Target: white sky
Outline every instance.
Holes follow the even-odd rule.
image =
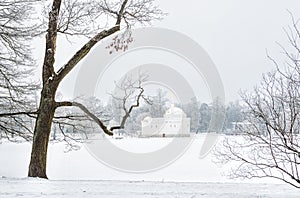
[[[154,25],[165,27],[179,31],[189,36],[200,44],[210,55],[218,69],[222,78],[225,89],[227,100],[234,100],[238,98],[238,94],[239,89],[251,89],[254,85],[258,83],[262,73],[267,71],[272,68],[269,60],[267,60],[265,50],[267,49],[275,56],[280,50],[275,42],[277,41],[284,44],[286,42],[286,38],[282,28],[291,24],[290,16],[287,10],[293,12],[296,18],[300,16],[297,11],[300,7],[300,1],[296,0],[196,0],[190,0],[180,1],[160,0],[159,2],[163,10],[171,14],[161,22]]]
[[[162,9],[169,14],[163,21],[154,23],[153,26],[167,28],[181,32],[192,38],[202,46],[208,53],[217,67],[221,76],[225,88],[226,100],[230,101],[238,99],[238,91],[241,89],[250,89],[258,83],[262,73],[271,69],[271,62],[267,60],[265,50],[268,49],[276,58],[280,50],[276,44],[276,41],[285,44],[286,38],[282,28],[290,25],[291,21],[287,10],[293,12],[296,18],[300,16],[297,11],[300,7],[300,0],[194,0],[177,1],[167,0],[158,0],[157,2]],[[59,38],[56,61],[57,65],[61,65],[80,47],[84,40],[71,44]],[[74,85],[74,77],[77,75],[76,70],[65,80],[60,88],[65,98],[72,98]],[[42,60],[44,50],[43,49],[44,37],[36,41],[38,57]]]

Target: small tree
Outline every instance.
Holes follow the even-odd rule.
[[[204,103],[203,102],[200,106],[199,112],[200,116],[199,121],[199,130],[202,132],[207,132],[211,118],[211,109],[208,104]]]
[[[243,109],[243,108],[239,103],[239,101],[234,101],[236,102],[230,102],[226,107],[226,115],[224,128],[229,130],[232,129],[233,125],[231,124],[234,122],[240,122],[244,121],[243,114],[242,115]]]
[[[217,151],[218,160],[224,163],[236,161],[240,164],[232,170],[232,177],[253,178],[275,178],[285,182],[295,187],[300,188],[300,175],[299,171],[300,165],[300,71],[299,59],[300,55],[300,49],[299,45],[300,33],[298,24],[293,18],[293,26],[286,31],[291,48],[287,49],[282,47],[283,52],[287,59],[283,67],[280,68],[279,64],[275,60],[268,56],[276,66],[275,70],[264,75],[260,86],[256,87],[252,93],[243,93],[242,98],[247,106],[246,118],[248,123],[240,128],[244,135],[233,140],[227,138],[223,141],[223,145]]]
[[[221,99],[220,97],[215,97],[217,98],[214,98],[212,103],[211,110],[211,118],[210,123],[209,130],[212,130],[209,132],[215,132],[219,133],[223,131],[224,129],[225,110],[225,105]]]
[[[184,111],[191,120],[190,121],[190,129],[192,132],[196,132],[199,131],[200,111],[198,110],[200,110],[199,106],[199,102],[198,102],[196,97],[193,97],[188,103],[183,105],[183,109]]]
[[[152,104],[153,105],[149,106],[149,110],[151,115],[151,117],[156,118],[163,117],[167,109],[166,105],[168,101],[169,102],[168,98],[166,96],[167,94],[168,93],[160,88],[158,90],[157,88],[155,95],[154,94],[151,98],[152,100]]]

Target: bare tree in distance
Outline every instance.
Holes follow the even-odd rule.
[[[219,162],[226,163],[238,162],[238,166],[234,167],[231,172],[231,177],[244,178],[274,178],[280,180],[297,188],[300,188],[300,130],[300,58],[300,41],[299,21],[292,16],[292,25],[286,29],[287,37],[290,45],[286,47],[280,46],[285,57],[284,65],[280,65],[275,59],[268,55],[268,58],[275,64],[276,70],[264,74],[261,84],[255,88],[253,92],[249,93],[246,92],[242,94],[242,98],[247,107],[246,115],[247,123],[239,128],[244,135],[233,138],[225,138],[217,152],[217,157]]]
[[[152,20],[159,19],[163,16],[163,12],[154,5],[154,0],[113,0],[109,1],[105,0],[100,1],[83,0],[85,1],[73,0],[53,0],[49,7],[48,26],[46,37],[46,46],[42,71],[42,88],[36,121],[35,125],[30,164],[28,174],[29,177],[34,177],[47,178],[46,169],[48,143],[55,112],[58,108],[69,106],[70,107],[76,107],[80,109],[91,118],[102,128],[103,132],[109,135],[114,134],[104,124],[100,119],[93,114],[82,104],[78,102],[66,101],[56,101],[55,96],[58,87],[65,77],[69,74],[97,43],[121,30],[123,23],[125,28],[130,27],[138,23],[150,23]],[[59,33],[70,35],[82,35],[91,37],[73,56],[56,70],[54,66],[57,45],[56,41]],[[121,43],[117,38],[113,44],[114,50],[125,50],[130,39]]]
[[[143,83],[147,80],[148,76],[144,73],[139,73],[139,74],[136,80],[133,76],[126,76],[122,79],[120,83],[116,83],[116,89],[114,94],[111,94],[112,99],[116,101],[116,103],[119,103],[120,105],[121,110],[123,111],[121,120],[120,125],[116,126],[111,126],[109,130],[112,131],[118,129],[124,129],[126,122],[134,108],[140,107],[141,99],[147,104],[152,104],[152,100],[147,96],[144,94],[145,90],[143,86]]]

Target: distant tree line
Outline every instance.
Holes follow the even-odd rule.
[[[188,103],[184,104],[175,104],[175,106],[181,108],[191,120],[190,130],[194,133],[198,133],[215,132],[213,131],[209,131],[209,127],[211,123],[212,116],[216,116],[216,119],[221,116],[221,114],[225,115],[225,120],[223,124],[222,122],[221,132],[233,134],[238,132],[238,130],[234,130],[235,124],[245,121],[243,114],[243,107],[240,101],[230,102],[225,105],[217,98],[212,101],[213,102],[207,103],[198,101],[196,98],[192,98]],[[127,123],[125,128],[127,133],[134,135],[139,131],[141,131],[141,122],[144,118],[148,116],[154,118],[162,118],[167,110],[171,105],[171,101],[167,97],[167,92],[161,89],[157,89],[156,94],[150,97],[151,101],[151,105],[143,105],[134,111],[131,115]],[[111,101],[112,105],[114,103],[115,108],[107,108],[111,110],[110,112],[111,118],[118,122],[122,115],[120,112],[121,110],[115,102]]]

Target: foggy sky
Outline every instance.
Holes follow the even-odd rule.
[[[283,28],[291,24],[291,18],[287,10],[291,11],[297,19],[300,17],[300,1],[296,0],[188,0],[182,1],[158,0],[162,9],[170,14],[163,21],[155,23],[156,26],[165,27],[179,31],[189,36],[200,44],[209,54],[218,69],[224,84],[227,101],[235,100],[239,98],[238,91],[241,89],[251,90],[255,85],[259,83],[262,73],[268,71],[273,68],[271,63],[266,57],[266,48],[273,57],[278,58],[279,62],[283,60],[278,54],[280,50],[278,46],[275,42],[279,42],[285,45],[287,41]]]
[[[185,34],[193,39],[203,47],[208,53],[214,62],[220,74],[225,88],[226,100],[231,101],[239,99],[238,90],[243,89],[251,90],[259,81],[263,72],[269,71],[272,67],[271,63],[266,57],[266,48],[276,58],[282,61],[278,55],[280,51],[278,46],[275,42],[286,44],[286,37],[283,28],[291,24],[291,19],[287,10],[292,11],[297,19],[300,15],[297,11],[300,7],[300,0],[187,0],[183,1],[165,0],[156,1],[163,10],[169,14],[164,20],[153,23],[153,27],[162,27],[178,31]],[[72,55],[86,40],[84,39],[71,44],[64,39],[60,38],[58,42],[56,65],[61,65],[67,61]],[[63,82],[59,89],[63,94],[66,99],[73,98],[74,80],[78,71],[78,67]],[[38,67],[37,71],[39,76],[43,57],[44,38],[37,39],[35,48],[39,58]]]

